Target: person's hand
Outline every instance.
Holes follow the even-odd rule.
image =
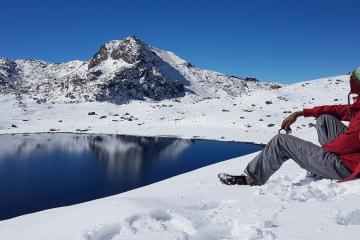
[[[296,118],[302,114],[302,112],[295,112],[291,114],[288,117],[284,119],[281,125],[281,129],[285,129],[286,130],[290,129],[290,126],[298,119]]]

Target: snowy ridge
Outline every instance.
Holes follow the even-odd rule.
[[[133,36],[120,40],[107,41],[89,61],[73,61],[65,63],[51,63],[35,60],[18,60],[14,61],[4,58],[0,58],[0,93],[9,93],[26,94],[39,102],[60,103],[72,103],[102,101],[117,103],[125,103],[131,100],[160,100],[181,97],[188,93],[196,99],[231,96],[238,96],[259,89],[281,87],[277,84],[267,84],[235,77],[230,77],[220,73],[200,69],[180,58],[173,53],[154,48]]]

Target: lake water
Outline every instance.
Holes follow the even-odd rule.
[[[217,162],[258,151],[262,148],[258,145],[241,143],[200,140],[191,140],[171,138],[81,134],[58,134],[0,135],[0,220],[51,208],[70,205],[108,196],[120,193],[146,185]]]

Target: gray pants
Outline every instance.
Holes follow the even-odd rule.
[[[264,148],[248,165],[245,170],[245,174],[253,178],[256,185],[262,185],[280,168],[283,163],[289,159],[293,159],[299,166],[309,172],[324,178],[340,180],[345,178],[351,174],[351,173],[342,163],[338,156],[325,150],[319,146],[312,143],[290,135],[279,134],[270,140],[270,141]],[[331,141],[348,129],[341,121],[332,115],[324,114],[317,118],[316,125],[319,143],[322,145]]]

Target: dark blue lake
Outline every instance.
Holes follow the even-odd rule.
[[[157,137],[144,137],[109,135],[75,134],[58,134],[0,135],[0,220],[51,208],[75,204],[120,193],[146,185],[211,164],[235,157],[251,153],[261,149],[259,145],[231,142],[225,142],[205,140],[192,140]]]

